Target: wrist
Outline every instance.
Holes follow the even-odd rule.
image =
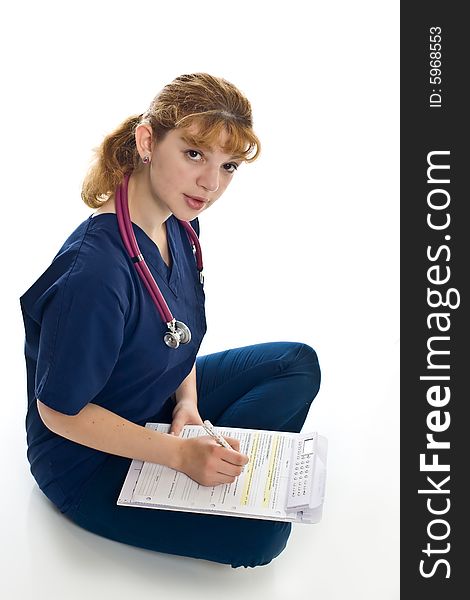
[[[170,436],[174,442],[172,449],[169,464],[170,468],[181,472],[183,471],[184,461],[185,443],[187,440],[171,435]]]
[[[168,433],[163,433],[155,431],[154,433],[154,437],[148,439],[151,443],[151,452],[145,457],[142,459],[157,464],[163,465],[176,470],[180,470],[183,463],[182,455],[183,453],[183,445],[184,439]]]
[[[175,405],[187,404],[188,406],[192,406],[197,407],[197,397],[196,397],[189,395],[175,395]]]

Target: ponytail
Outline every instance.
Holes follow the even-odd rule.
[[[135,141],[135,129],[142,120],[142,115],[135,115],[128,118],[110,134],[106,136],[102,143],[95,151],[95,159],[83,182],[81,195],[84,202],[91,208],[99,208],[113,193],[117,186],[123,181],[125,174],[131,171],[137,167],[139,159]]]

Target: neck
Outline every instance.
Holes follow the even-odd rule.
[[[129,179],[128,192],[128,199],[131,221],[137,224],[152,240],[157,240],[164,229],[166,220],[171,216],[171,212],[156,199],[151,191],[149,173],[149,168],[144,170],[133,172]]]

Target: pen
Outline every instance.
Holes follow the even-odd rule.
[[[233,448],[227,443],[225,439],[215,432],[213,426],[209,420],[206,420],[203,422],[203,426],[207,433],[215,439],[220,444],[226,448],[229,449],[233,450]],[[242,473],[246,469],[242,466]]]
[[[233,448],[227,443],[225,439],[218,434],[217,434],[213,428],[213,426],[209,420],[205,420],[203,423],[203,426],[207,433],[215,439],[219,444],[228,449],[233,450]]]

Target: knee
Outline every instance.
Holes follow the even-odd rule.
[[[233,568],[242,567],[253,567],[266,565],[279,555],[285,548],[291,532],[292,524],[286,522],[258,521],[259,529],[258,534],[252,536],[249,545],[249,552],[247,548],[240,559],[232,559],[231,564]]]
[[[291,388],[292,390],[291,403],[295,404],[302,411],[308,411],[312,403],[316,397],[320,388],[321,376],[319,363],[316,351],[310,346],[304,343],[292,343],[291,347],[290,366],[288,370],[291,377]]]
[[[321,377],[321,373],[317,353],[312,347],[304,343],[294,343],[293,348],[295,359],[293,362],[294,369],[302,374],[304,379],[308,382],[308,386],[314,391],[313,397],[315,397],[319,389]]]
[[[299,343],[300,350],[299,353],[299,360],[305,363],[306,367],[316,374],[319,374],[319,363],[317,354],[315,350],[310,346],[304,343]]]

